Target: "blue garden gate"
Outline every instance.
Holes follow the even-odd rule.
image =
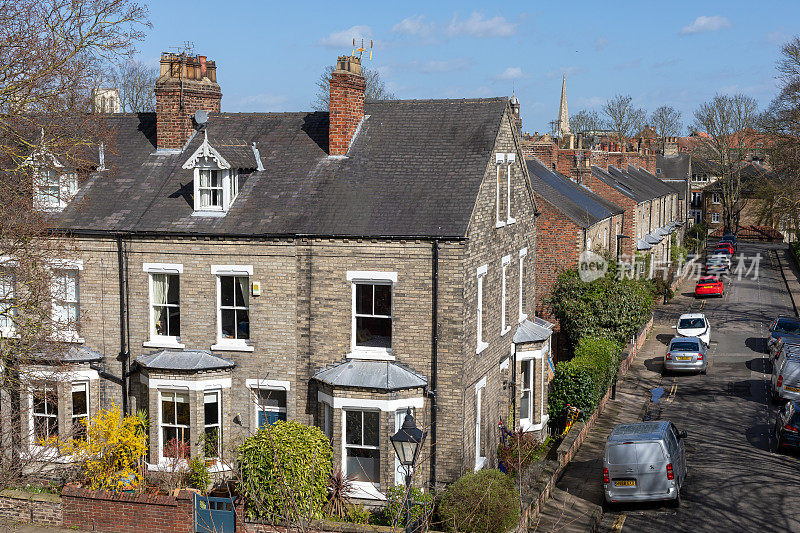
[[[219,497],[201,496],[195,493],[194,500],[194,531],[197,533],[235,533],[235,511],[234,502],[231,498]]]

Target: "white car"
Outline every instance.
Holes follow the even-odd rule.
[[[688,314],[684,314],[679,317],[677,326],[672,327],[677,330],[677,336],[688,337],[698,337],[707,347],[710,342],[710,325],[704,314],[700,313],[692,313]]]

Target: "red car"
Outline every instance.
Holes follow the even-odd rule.
[[[695,297],[708,296],[713,296],[711,295],[722,297],[724,296],[724,283],[718,276],[703,276],[698,280],[695,291]]]
[[[725,253],[729,255],[734,255],[734,249],[732,244],[728,242],[720,242],[716,248],[716,253],[721,253],[719,252]]]

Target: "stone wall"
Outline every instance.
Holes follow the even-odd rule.
[[[0,490],[0,521],[18,524],[25,524],[29,523],[53,526],[60,526],[62,522],[62,500],[58,495],[50,494],[32,494],[27,492],[10,489]]]

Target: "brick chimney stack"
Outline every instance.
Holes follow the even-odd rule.
[[[157,122],[157,149],[179,149],[183,147],[195,129],[193,118],[195,111],[219,112],[222,94],[216,79],[216,67],[214,61],[207,60],[206,56],[189,56],[182,54],[162,53],[161,57],[160,74],[155,87]]]
[[[330,82],[329,115],[329,154],[333,156],[342,156],[346,154],[355,133],[364,115],[365,79],[362,74],[361,58],[353,56],[339,56],[337,62],[336,70],[332,74]]]

